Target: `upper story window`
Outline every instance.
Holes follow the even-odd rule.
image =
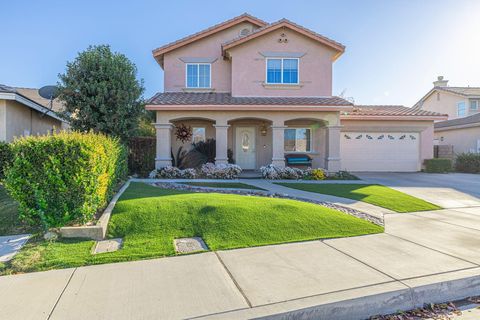
[[[470,103],[470,111],[477,111],[479,110],[479,106],[480,100],[471,100]]]
[[[206,63],[186,63],[186,88],[211,88],[211,65]]]
[[[457,116],[466,116],[467,112],[467,110],[466,105],[464,101],[457,103]]]
[[[299,58],[267,58],[266,61],[266,84],[299,84],[299,72],[298,68],[299,64]]]

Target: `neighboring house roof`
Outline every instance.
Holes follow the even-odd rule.
[[[195,93],[173,92],[168,92],[164,93],[158,93],[148,100],[146,104],[153,105],[286,105],[290,106],[294,105],[309,106],[352,106],[352,104],[346,100],[335,96],[329,97],[234,97],[229,93]]]
[[[62,112],[64,109],[64,104],[58,99],[54,99],[51,107],[50,102],[50,100],[44,98],[39,95],[38,90],[39,89],[31,88],[27,88],[15,87],[16,91],[26,97],[44,106],[45,107],[50,108],[50,107],[56,112]]]
[[[468,116],[461,118],[438,122],[434,124],[434,128],[437,129],[453,129],[453,127],[458,128],[468,127],[475,126],[480,126],[480,113],[479,113]]]
[[[299,25],[289,20],[284,18],[276,22],[269,24],[250,33],[246,35],[238,37],[227,42],[222,45],[222,51],[225,55],[225,51],[236,46],[251,40],[280,28],[288,28],[293,30],[299,33],[325,45],[337,51],[337,53],[334,57],[334,60],[338,58],[345,50],[345,46],[337,42],[315,32],[311,30]]]
[[[411,108],[399,105],[355,105],[352,111],[348,112],[342,112],[340,117],[347,119],[368,119],[387,118],[404,119],[410,118],[430,120],[432,119],[439,120],[447,119],[447,115],[435,112]]]
[[[262,27],[268,24],[268,23],[262,20],[247,13],[241,15],[220,23],[196,33],[175,41],[162,46],[153,50],[153,55],[157,61],[162,65],[163,55],[168,52],[178,48],[216,33],[226,29],[243,22],[249,22],[259,27]]]
[[[53,112],[50,108],[49,101],[39,96],[37,89],[23,88],[17,88],[4,85],[0,84],[0,99],[10,100],[14,100],[20,103],[37,111],[45,114],[60,121],[67,122],[59,116],[54,112],[56,107],[60,107],[61,103],[57,101],[58,102],[54,102]],[[36,95],[34,91],[37,91]]]
[[[480,87],[460,87],[440,86],[435,86],[417,102],[414,106],[414,108],[421,108],[422,104],[423,101],[427,99],[430,95],[437,91],[440,91],[449,93],[469,98],[480,98]]]

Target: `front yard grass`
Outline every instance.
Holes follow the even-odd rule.
[[[355,236],[383,232],[383,227],[323,206],[292,200],[229,194],[207,193],[197,193],[175,190],[167,190],[141,183],[132,183],[116,204],[110,221],[108,233],[109,238],[120,237],[124,239],[123,249],[115,252],[91,255],[93,241],[65,240],[50,243],[43,241],[31,242],[3,269],[2,273],[27,272],[94,264],[135,260],[174,255],[173,239],[196,236],[202,237],[211,250],[228,249],[316,239]]]
[[[370,184],[318,184],[296,183],[276,183],[283,186],[310,192],[330,195],[352,199],[361,201],[395,211],[400,213],[435,210],[442,209],[440,207],[428,202],[382,185]]]
[[[255,186],[243,183],[235,182],[183,182],[180,184],[183,184],[193,186],[203,187],[220,188],[228,188],[241,189],[262,190],[266,190]]]

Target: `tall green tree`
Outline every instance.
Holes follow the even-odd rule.
[[[64,117],[70,121],[72,129],[80,131],[90,131],[99,132],[118,137],[123,140],[133,135],[138,125],[140,118],[144,112],[141,97],[144,91],[143,80],[137,80],[137,68],[125,55],[112,51],[108,45],[100,45],[98,46],[91,46],[86,50],[80,53],[74,61],[67,63],[66,73],[59,75],[59,98],[64,101],[65,105]]]

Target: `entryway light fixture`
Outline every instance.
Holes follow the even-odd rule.
[[[266,136],[267,132],[267,127],[265,122],[262,122],[261,126],[260,127],[260,132],[262,136]]]

